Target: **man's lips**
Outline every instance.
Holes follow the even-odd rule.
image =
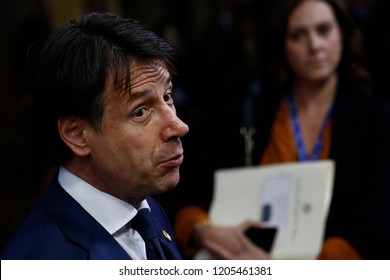
[[[165,167],[175,167],[179,166],[183,163],[184,157],[184,155],[182,154],[180,154],[162,162],[161,165]]]

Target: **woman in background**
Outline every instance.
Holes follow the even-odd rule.
[[[271,12],[273,28],[269,37],[268,60],[265,77],[265,93],[257,97],[252,129],[254,148],[248,162],[248,144],[245,151],[243,138],[239,133],[242,122],[230,107],[220,114],[224,125],[214,124],[216,137],[211,137],[209,149],[203,149],[202,158],[211,157],[213,162],[209,167],[201,160],[201,167],[190,167],[197,173],[183,172],[181,190],[183,197],[175,222],[175,233],[184,253],[190,258],[200,248],[206,249],[217,258],[263,258],[268,256],[260,248],[258,252],[248,245],[244,232],[248,224],[230,228],[218,227],[208,223],[208,209],[212,195],[212,173],[215,169],[245,165],[249,162],[262,165],[276,163],[312,160],[333,159],[336,163],[334,190],[326,226],[323,246],[318,259],[390,259],[390,217],[388,203],[390,199],[390,157],[388,145],[390,141],[390,112],[386,104],[370,95],[371,79],[363,64],[363,53],[360,33],[350,18],[342,0],[288,0],[275,2],[277,8]],[[202,166],[207,172],[198,173]],[[248,247],[253,254],[246,254]],[[240,205],[231,205],[238,210]],[[240,103],[233,100],[230,104]]]

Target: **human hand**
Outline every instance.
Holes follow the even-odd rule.
[[[233,260],[246,259],[270,259],[270,255],[261,248],[255,245],[245,234],[246,230],[251,227],[259,227],[261,226],[259,222],[247,221],[235,227],[223,227],[211,225],[204,226],[199,234],[199,239],[200,245],[210,253],[211,253],[214,258],[219,259]]]

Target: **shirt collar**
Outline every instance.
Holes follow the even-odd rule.
[[[112,234],[128,223],[137,213],[137,211],[143,208],[150,208],[147,201],[143,200],[139,206],[138,210],[128,203],[109,194],[101,191],[91,185],[62,166],[59,168],[58,181],[65,191],[70,195],[94,218],[111,234]]]

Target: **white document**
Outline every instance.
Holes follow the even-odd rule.
[[[272,259],[315,259],[319,253],[322,246],[324,231],[332,195],[335,163],[329,159],[324,161],[309,161],[305,162],[277,164],[254,167],[247,167],[218,170],[215,173],[214,195],[210,210],[210,218],[213,224],[225,226],[237,225],[246,220],[261,220],[263,227],[276,226],[278,230],[271,253]],[[205,258],[205,252],[201,252],[196,258]]]

